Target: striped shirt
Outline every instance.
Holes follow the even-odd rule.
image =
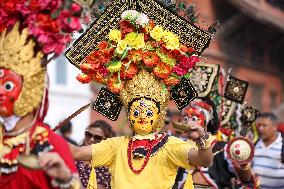
[[[284,189],[284,164],[281,163],[282,136],[279,132],[278,135],[276,139],[272,144],[267,147],[265,145],[261,139],[256,145],[255,148],[255,155],[253,161],[253,171],[259,176],[261,187],[263,189]]]

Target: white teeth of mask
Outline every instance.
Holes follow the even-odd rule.
[[[20,117],[13,115],[11,116],[6,118],[0,117],[0,122],[4,124],[4,127],[7,132],[8,132],[12,131],[15,127],[17,123],[20,119]]]

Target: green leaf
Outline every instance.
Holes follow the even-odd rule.
[[[121,60],[127,57],[128,53],[128,52],[127,48],[126,51],[125,49],[122,55]]]
[[[188,79],[190,78],[190,73],[188,73],[183,76],[184,77]]]
[[[176,64],[176,60],[172,58],[171,58],[166,54],[160,53],[162,52],[158,51],[155,53],[158,55],[162,62],[163,62],[167,64],[172,67]]]

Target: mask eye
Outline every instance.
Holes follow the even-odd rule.
[[[198,117],[196,116],[194,116],[190,119],[193,121],[197,121],[198,119]]]
[[[5,90],[8,91],[12,91],[13,90],[15,86],[13,82],[9,81],[5,83],[4,86]]]
[[[189,118],[186,116],[183,117],[183,122],[186,123],[189,121]]]
[[[133,113],[134,117],[137,117],[135,118],[139,117],[140,113],[141,112],[137,109],[135,109]]]
[[[146,113],[147,117],[152,117],[153,115],[153,111],[151,110],[147,110]]]

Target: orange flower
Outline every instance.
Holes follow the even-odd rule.
[[[101,41],[98,46],[99,48],[99,50],[103,50],[107,48],[108,46],[108,42],[105,41]]]
[[[181,45],[180,48],[181,51],[185,53],[191,53],[195,52],[194,48],[185,46],[186,45]]]
[[[138,70],[137,66],[134,64],[130,64],[127,69],[126,65],[122,65],[122,69],[121,70],[120,75],[122,79],[131,79],[137,74]]]
[[[89,83],[92,79],[90,75],[84,74],[79,74],[76,78],[77,80],[83,84]]]
[[[95,71],[93,66],[91,64],[87,63],[82,63],[84,64],[80,64],[80,66],[79,66],[81,71],[86,74],[91,74],[95,72],[93,71]]]
[[[171,73],[172,72],[172,68],[168,65],[162,62],[160,62],[154,69],[153,71],[156,76],[162,79],[164,79],[168,77]]]
[[[179,80],[178,78],[173,76],[171,76],[167,77],[165,80],[164,78],[164,82],[165,84],[170,86],[178,84],[180,82],[180,78]]]
[[[119,82],[118,77],[119,76],[115,75],[109,79],[108,84],[108,89],[112,92],[117,94],[118,93],[119,93],[122,88],[123,88],[124,84],[123,82]]]
[[[141,50],[135,50],[133,49],[129,51],[128,54],[128,59],[133,61],[133,62],[137,64],[141,61],[142,61],[142,57],[143,51]]]
[[[144,52],[142,57],[143,61],[144,64],[149,67],[153,67],[154,65],[158,64],[159,60],[159,58],[155,52]]]
[[[93,76],[93,78],[96,82],[101,83],[105,83],[106,82],[106,78],[102,76],[100,72],[98,70]]]

